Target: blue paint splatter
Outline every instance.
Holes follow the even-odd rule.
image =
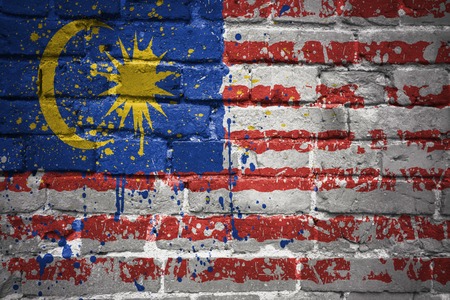
[[[221,204],[222,209],[224,209],[224,198],[223,197],[219,197],[219,199],[218,199],[220,206]]]
[[[242,37],[241,34],[240,35],[239,33],[235,35],[235,39],[237,40],[241,40]]]
[[[68,259],[70,259],[73,254],[71,247],[71,246],[66,244],[63,248],[62,253],[63,258]]]
[[[280,246],[281,248],[285,248],[287,244],[288,245],[289,243],[293,243],[293,239],[289,240],[281,240],[280,242]]]
[[[213,272],[213,267],[211,266],[210,265],[207,269],[208,272]]]
[[[281,9],[279,13],[279,17],[280,16],[287,11],[290,10],[290,6],[288,5],[284,5]]]
[[[52,261],[53,263],[53,255],[49,253],[48,253],[43,256],[45,257],[38,256],[36,259],[39,264],[40,268],[39,272],[41,277],[44,273],[44,272],[46,265],[51,263]]]
[[[255,171],[256,168],[254,164],[252,163],[251,162],[249,166],[250,168],[250,169],[252,172]]]
[[[94,263],[96,262],[96,256],[91,256],[90,259],[91,262]]]
[[[134,283],[138,291],[140,291],[140,292],[145,290],[145,287],[144,286],[139,284],[139,282],[138,284],[136,280],[135,279]]]
[[[143,190],[145,191],[141,191],[141,196],[145,199],[147,199],[149,195],[149,194],[148,190]]]
[[[118,177],[116,179],[116,190],[115,188],[116,196],[116,207],[117,211],[115,212],[114,219],[116,222],[119,221],[120,215],[123,213],[124,209],[124,192],[125,188],[126,180],[125,176],[122,176],[122,178]]]
[[[247,159],[250,157],[246,154],[244,154],[241,156],[241,160],[243,164],[246,164],[247,163]]]
[[[72,224],[72,229],[76,232],[80,232],[82,231],[84,227],[84,223],[80,220],[74,220]]]

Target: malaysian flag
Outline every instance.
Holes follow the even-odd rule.
[[[298,291],[297,282],[307,291],[371,291],[412,292],[428,290],[431,280],[437,288],[448,289],[448,258],[432,258],[426,253],[443,252],[449,237],[448,227],[450,174],[448,169],[450,88],[448,71],[444,66],[450,62],[448,19],[450,8],[447,2],[333,0],[313,1],[215,1],[131,1],[94,4],[83,1],[71,4],[20,7],[12,3],[3,4],[0,31],[2,36],[0,137],[0,236],[3,293],[22,293],[26,295],[107,294],[119,292],[181,292]],[[391,244],[400,244],[408,255],[393,258]],[[383,254],[383,259],[363,255],[366,251]],[[391,284],[393,278],[407,282],[401,287]],[[115,283],[112,287],[98,285],[102,280]]]

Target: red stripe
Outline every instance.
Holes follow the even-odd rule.
[[[296,63],[299,61],[298,56],[301,52],[304,57],[303,61],[312,64],[327,64],[331,63],[339,65],[344,64],[358,64],[365,61],[377,64],[400,64],[413,63],[428,64],[429,62],[424,56],[425,50],[432,43],[425,41],[421,41],[412,43],[408,43],[403,41],[385,41],[368,43],[353,41],[342,42],[332,41],[328,43],[324,43],[320,41],[307,41],[298,54],[294,52],[294,42],[280,42],[272,44],[265,42],[253,42],[247,41],[239,43],[226,40],[225,45],[224,61],[229,64],[240,63],[252,63],[261,62],[274,63],[278,62],[291,63]],[[440,52],[438,58],[444,63],[450,61],[450,57],[445,57],[445,51],[450,52],[442,45]]]
[[[245,139],[250,139],[250,140],[266,138],[280,138],[303,139],[312,139],[316,138],[325,139],[331,139],[335,138],[338,139],[342,138],[351,137],[353,134],[346,131],[340,130],[330,130],[316,133],[305,130],[294,130],[290,131],[272,130],[258,131],[260,130],[235,130],[230,133],[230,139],[234,140]]]
[[[223,93],[224,105],[229,106],[247,107],[256,106],[266,107],[277,106],[296,108],[316,106],[323,108],[333,108],[345,105],[354,109],[362,108],[366,105],[364,97],[358,95],[359,86],[356,84],[349,84],[338,87],[331,87],[321,84],[316,87],[317,99],[314,103],[300,105],[301,96],[299,91],[294,87],[287,87],[277,84],[272,87],[261,85],[257,85],[251,88],[243,85],[239,85],[225,86]],[[407,108],[412,108],[418,106],[429,106],[439,108],[449,107],[450,103],[449,97],[450,93],[450,85],[444,85],[440,94],[429,94],[425,96],[420,96],[420,90],[428,87],[428,84],[423,86],[403,86],[403,92],[410,99],[410,104],[406,105],[399,102],[398,97],[398,89],[394,87],[386,87],[385,89],[390,99],[390,105],[403,106]]]
[[[313,179],[309,178],[287,177],[282,179],[266,177],[246,177],[244,176],[234,177],[234,179],[230,184],[230,180],[228,176],[212,176],[205,178],[206,177],[191,180],[188,184],[189,190],[193,192],[202,192],[211,190],[228,189],[231,184],[233,192],[237,192],[249,190],[254,190],[260,192],[268,192],[288,190],[297,189],[307,191],[311,191],[314,186]]]
[[[323,286],[334,283],[343,283],[356,289],[369,286],[373,280],[376,285],[381,282],[389,284],[393,282],[393,278],[400,280],[411,280],[406,285],[405,289],[411,289],[411,284],[429,281],[433,280],[441,285],[446,285],[450,280],[449,272],[450,258],[440,257],[430,259],[418,257],[412,258],[397,257],[384,259],[324,258],[318,259],[286,257],[282,258],[261,257],[245,259],[230,257],[185,259],[181,258],[168,258],[164,272],[160,269],[152,258],[135,258],[126,262],[118,263],[121,270],[120,277],[123,282],[129,283],[144,279],[156,280],[163,276],[173,285],[180,284],[187,289],[191,288],[189,282],[198,284],[219,281],[238,283],[251,283],[256,281],[268,283],[272,281],[291,281],[299,280],[307,284],[311,283]],[[9,273],[18,272],[22,273],[22,282],[31,281],[68,281],[75,286],[87,284],[101,284],[102,280],[96,276],[91,276],[94,268],[103,273],[107,278],[114,270],[114,266],[118,262],[118,258],[98,258],[93,262],[86,259],[63,259],[57,258],[41,267],[36,258],[27,259],[19,258],[11,258],[2,260],[1,267]],[[360,269],[357,277],[351,271]],[[398,284],[394,283],[393,290],[398,289]],[[390,286],[383,286],[384,289],[390,290]]]
[[[23,172],[25,173],[6,174],[4,175],[5,177],[3,181],[0,181],[0,191],[6,191],[6,190],[14,192],[31,192],[31,188],[28,185],[27,181],[29,177],[31,174],[31,172]]]
[[[423,96],[420,95],[420,90],[428,87],[428,84],[420,87],[416,86],[403,86],[403,93],[409,98],[410,104],[406,105],[407,108],[412,108],[416,106],[431,106],[439,108],[449,107],[450,103],[450,85],[443,85],[442,90],[439,94],[430,94]],[[385,87],[392,104],[395,105],[406,106],[398,101],[398,89],[394,87]]]
[[[348,104],[352,108],[360,108],[364,107],[364,98],[356,95],[358,88],[357,84],[349,84],[338,87],[329,87],[325,85],[319,85],[316,87],[316,91],[319,97],[315,104],[327,107],[334,107],[337,105],[343,105]]]
[[[242,17],[251,18],[256,16],[255,12],[257,11],[259,16],[263,18],[267,18],[270,14],[272,8],[269,0],[256,0],[251,2],[249,1],[243,1],[225,0],[223,3],[223,18],[231,17],[233,18],[238,17]]]
[[[223,60],[225,64],[240,63],[244,63],[267,62],[265,63],[280,62],[293,63],[298,61],[294,48],[295,42],[279,42],[271,44],[267,42],[252,42],[246,41],[238,43],[238,42],[224,41],[225,49]]]
[[[150,279],[155,280],[160,277],[162,273],[162,269],[157,266],[153,258],[135,258],[131,260],[123,262],[119,262],[120,272],[120,277],[123,282],[132,283],[142,280],[146,280]]]
[[[389,19],[400,18],[399,10],[402,10],[406,16],[416,18],[429,16],[436,18],[444,18],[450,11],[450,4],[443,1],[438,1],[390,0],[374,0],[370,1],[362,0],[334,0],[330,1],[326,0],[319,0],[315,1],[316,7],[310,8],[304,4],[304,1],[281,0],[274,2],[266,0],[259,0],[253,1],[251,5],[246,1],[224,0],[223,16],[234,18],[238,17],[251,18],[261,17],[262,18],[268,18],[271,14],[276,17],[292,17],[296,18],[312,16],[322,18],[327,18],[335,16],[368,18],[379,17],[384,17]]]
[[[442,41],[436,58],[436,63],[450,63],[450,45],[446,42]]]
[[[287,87],[277,84],[272,87],[271,86],[257,85],[251,88],[251,89],[246,86],[241,85],[225,86],[223,93],[224,104],[242,107],[246,107],[258,105],[263,107],[276,106],[280,106],[299,107],[300,100],[301,96],[295,87]]]
[[[204,261],[204,267],[197,267],[198,260],[168,258],[165,274],[174,276],[180,282],[187,281],[204,282],[208,282],[221,280],[225,280],[237,283],[243,283],[251,280],[255,280],[263,282],[267,282],[275,280],[295,280],[298,278],[296,268],[297,263],[295,258],[257,258],[251,259],[229,258],[220,258],[208,259]]]
[[[74,283],[74,285],[79,285],[84,283],[89,280],[94,265],[97,268],[101,267],[104,272],[113,272],[113,264],[107,264],[112,259],[108,258],[97,258],[94,264],[85,258],[81,259],[53,259],[53,261],[47,264],[45,264],[43,269],[36,258],[27,259],[21,258],[11,258],[6,265],[8,271],[12,273],[17,271],[22,273],[23,278],[27,280],[33,280],[40,281],[45,280],[56,281],[70,281]],[[78,268],[74,267],[75,262],[79,264]]]
[[[449,234],[446,230],[450,224],[449,220],[435,221],[430,217],[405,215],[397,217],[391,217],[376,215],[372,217],[366,216],[360,218],[349,215],[343,215],[325,219],[320,219],[310,215],[271,216],[255,215],[239,218],[228,215],[222,216],[201,217],[190,215],[183,216],[181,220],[174,216],[156,215],[153,220],[158,221],[133,222],[122,216],[118,222],[101,222],[97,224],[105,233],[99,235],[87,232],[95,231],[96,222],[99,218],[112,219],[108,215],[92,216],[78,219],[84,226],[80,233],[74,233],[73,229],[68,229],[76,218],[66,215],[57,217],[53,216],[34,215],[27,227],[27,232],[22,228],[14,227],[19,223],[17,219],[24,223],[27,217],[9,217],[1,223],[12,229],[3,232],[1,236],[3,240],[11,238],[21,242],[33,239],[48,240],[53,239],[57,241],[63,237],[67,240],[72,240],[76,238],[83,238],[105,243],[119,241],[126,244],[128,240],[146,240],[150,241],[173,240],[180,238],[198,241],[214,239],[223,242],[235,239],[235,234],[244,239],[253,239],[258,242],[286,240],[309,241],[316,241],[324,243],[336,242],[343,239],[356,243],[364,241],[369,244],[377,241],[388,240],[392,242],[402,242],[429,239],[440,241],[449,239]],[[158,238],[150,238],[144,234],[138,236],[137,232],[147,233],[151,232]],[[121,231],[117,230],[118,226],[114,223],[120,223]],[[54,227],[55,222],[60,225]]]

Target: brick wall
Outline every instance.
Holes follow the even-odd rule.
[[[2,0],[0,18],[0,240],[0,297],[11,298],[155,299],[448,299],[450,295],[450,175],[449,171],[450,93],[450,1],[441,0],[281,0],[233,0],[83,1],[14,1]]]

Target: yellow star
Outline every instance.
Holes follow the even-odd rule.
[[[144,127],[144,117],[153,131],[153,128],[148,105],[152,107],[158,112],[167,117],[160,104],[156,101],[155,96],[159,95],[174,96],[171,93],[158,87],[156,83],[176,73],[170,71],[158,72],[156,70],[162,59],[165,53],[160,56],[156,56],[152,50],[152,39],[146,49],[142,50],[138,49],[138,40],[135,35],[134,42],[134,48],[131,58],[120,39],[119,42],[123,58],[123,63],[111,56],[110,52],[105,52],[117,70],[117,73],[112,73],[98,72],[98,74],[105,77],[109,81],[117,84],[108,90],[100,94],[101,96],[106,95],[118,95],[118,96],[111,108],[107,111],[106,116],[110,115],[114,110],[121,118],[119,128],[123,127],[127,116],[132,113],[135,132],[140,132],[140,147],[138,153],[140,156],[144,155],[144,138],[145,134]]]

